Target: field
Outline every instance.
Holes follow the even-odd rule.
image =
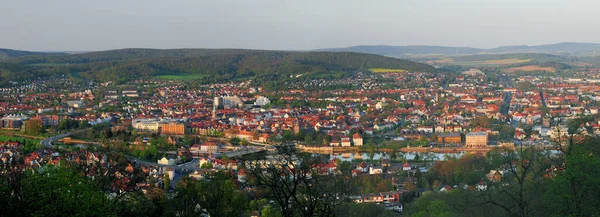
[[[498,60],[494,60],[476,61],[466,61],[454,62],[455,64],[464,65],[506,65],[524,63],[529,62],[532,60],[530,59],[502,59]]]
[[[164,75],[154,76],[157,78],[167,80],[191,80],[200,79],[206,76],[203,74],[180,74],[178,75]]]
[[[41,140],[36,139],[32,139],[20,137],[16,137],[3,135],[0,135],[0,142],[4,142],[9,140],[16,141],[22,141],[24,140],[29,141],[33,143],[37,144],[41,142]]]
[[[555,68],[551,67],[542,67],[535,65],[527,65],[529,66],[514,67],[503,70],[506,72],[513,73],[519,71],[527,71],[525,72],[532,71],[543,71],[555,73]]]
[[[400,73],[407,72],[407,70],[400,69],[396,69],[380,68],[371,68],[370,71],[376,73]]]

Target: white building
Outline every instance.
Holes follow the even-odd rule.
[[[170,158],[172,159],[166,159],[168,158],[164,157],[163,158],[158,160],[157,162],[158,164],[167,165],[175,165],[176,163],[176,159]]]
[[[159,120],[157,119],[134,119],[132,122],[132,127],[137,130],[139,131],[143,131],[158,132],[159,130],[160,125],[161,125]]]
[[[263,106],[270,103],[271,102],[268,98],[261,96],[259,96],[254,103],[254,105],[259,106]]]

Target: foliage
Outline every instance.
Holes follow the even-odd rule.
[[[355,53],[266,51],[250,50],[233,50],[187,49],[165,50],[141,49],[124,49],[71,55],[41,56],[24,57],[15,59],[8,63],[0,64],[0,71],[4,77],[1,81],[30,79],[37,75],[69,75],[76,73],[80,78],[102,81],[114,81],[122,83],[142,77],[151,77],[165,75],[197,78],[201,83],[220,82],[238,79],[255,78],[252,80],[260,85],[287,79],[292,75],[298,75],[306,73],[318,74],[332,72],[349,72],[379,67],[416,71],[435,72],[434,68],[425,64],[376,55]],[[54,64],[49,66],[31,64],[50,64]]]
[[[46,166],[36,171],[30,171],[21,179],[15,179],[16,174],[11,174],[6,177],[2,177],[3,186],[10,186],[10,190],[2,187],[2,200],[7,200],[2,210],[2,216],[115,216],[110,201],[102,190],[74,170],[69,168]]]
[[[336,216],[353,217],[358,217],[369,216],[373,217],[392,216],[397,216],[393,211],[387,210],[381,206],[371,203],[363,203],[361,204],[346,204],[339,206],[336,210]]]
[[[239,216],[245,211],[247,203],[245,196],[236,190],[234,185],[229,176],[218,173],[211,180],[197,181],[190,179],[186,179],[177,184],[176,189],[177,193],[175,197],[169,201],[169,214],[179,216],[199,216],[200,213],[210,213],[211,216]]]
[[[298,153],[293,146],[282,145],[278,147],[277,152],[273,161],[265,160],[261,161],[253,160],[246,160],[244,164],[250,179],[256,186],[266,189],[270,198],[276,202],[280,209],[282,215],[287,217],[298,216],[331,216],[338,205],[343,204],[346,200],[342,195],[349,195],[354,191],[347,178],[319,166],[328,163],[326,159],[309,155]]]

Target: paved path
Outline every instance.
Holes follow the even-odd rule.
[[[45,139],[40,142],[44,147],[49,148],[53,148],[53,147],[52,143],[57,141],[58,140],[72,135],[72,132],[67,133],[63,134],[48,138]]]

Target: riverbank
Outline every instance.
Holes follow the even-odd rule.
[[[464,153],[462,152],[471,153],[486,153],[494,147],[479,148],[475,148],[453,147],[444,148],[434,147],[435,148],[427,147],[403,147],[398,150],[405,153],[409,152],[426,153],[428,152],[439,153]],[[297,145],[297,148],[302,152],[322,154],[327,154],[347,152],[367,152],[370,150],[359,147],[354,146],[348,147],[315,147],[311,146]],[[394,152],[399,151],[387,148],[380,148],[375,150],[378,152]]]

